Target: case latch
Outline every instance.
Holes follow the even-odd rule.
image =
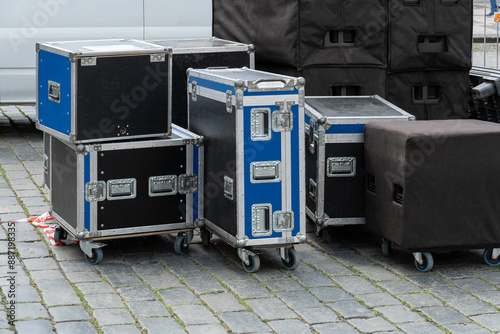
[[[272,115],[272,127],[273,131],[278,132],[290,132],[293,128],[293,114],[291,111],[291,107],[296,103],[292,101],[285,101],[283,102],[276,102],[275,105],[279,107],[279,110],[274,111]]]
[[[257,237],[270,236],[272,233],[271,227],[272,215],[272,208],[271,204],[256,204],[252,206],[252,236]]]
[[[129,178],[127,179],[123,179],[107,180],[107,200],[115,200],[132,199],[136,197],[136,178]]]
[[[196,174],[180,174],[178,180],[179,178],[178,184],[179,182],[179,193],[182,194],[191,194],[196,193],[196,192],[198,188],[198,179]]]
[[[177,194],[177,175],[164,175],[162,176],[155,176],[149,177],[149,196],[151,197],[164,196],[173,195]]]
[[[224,196],[230,200],[234,200],[234,180],[227,176],[224,176]]]
[[[95,182],[88,182],[85,187],[85,198],[87,202],[91,202],[104,201],[106,198],[106,185],[105,181],[99,181]]]
[[[276,211],[273,215],[273,228],[275,232],[284,232],[293,230],[294,226],[294,214],[291,210],[290,212],[284,211]]]
[[[327,159],[327,177],[350,177],[356,175],[356,157],[331,157]]]
[[[264,161],[262,162],[252,162],[250,165],[250,179],[251,183],[260,183],[281,182],[281,161]]]
[[[268,108],[255,108],[251,110],[251,141],[265,141],[271,139],[271,133],[270,129],[271,121],[271,110]]]
[[[49,80],[48,83],[48,99],[51,101],[58,103],[60,103],[60,84],[56,82]]]

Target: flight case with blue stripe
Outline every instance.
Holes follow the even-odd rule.
[[[200,199],[204,214],[203,218],[202,241],[207,245],[213,233],[237,249],[245,270],[252,273],[260,268],[259,248],[274,247],[279,251],[283,266],[288,269],[294,269],[299,261],[292,245],[306,241],[305,226],[304,141],[304,79],[297,78],[244,68],[188,69],[189,129],[205,137],[205,179],[203,183],[205,196]]]
[[[192,234],[192,230],[197,227],[198,209],[194,209],[193,203],[197,203],[201,178],[199,166],[203,164],[203,138],[173,124],[171,137],[163,139],[75,145],[52,137],[50,155],[50,195],[51,205],[50,212],[59,226],[55,237],[56,241],[67,233],[77,239],[88,261],[93,264],[98,263],[102,257],[102,240],[176,232],[180,233],[174,245],[175,252],[182,254],[187,253]]]
[[[37,43],[37,128],[59,138],[72,143],[87,143],[157,137],[167,137],[171,131],[171,53],[167,48],[137,40],[125,39],[93,40]]]
[[[364,187],[365,183],[364,166],[364,128],[367,123],[373,121],[409,121],[415,117],[378,96],[369,96],[335,97],[307,97],[305,105],[306,175],[307,190],[306,203],[307,219],[315,224],[317,240],[324,241],[325,235],[323,229],[328,226],[355,225],[365,223],[364,204]]]

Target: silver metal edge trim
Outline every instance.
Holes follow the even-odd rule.
[[[326,169],[325,162],[326,164],[325,157],[325,145],[320,145],[319,139],[316,144],[317,152],[317,167],[318,173],[316,183],[317,181],[317,197],[316,201],[317,205],[317,209],[316,216],[318,217],[322,217],[324,213],[324,197],[325,175],[325,167]],[[318,137],[324,134],[325,130],[323,126],[318,126]]]
[[[93,151],[88,153],[90,160],[90,168],[89,173],[90,177],[89,182],[99,182],[98,165],[98,156],[99,152]],[[90,202],[90,232],[94,232],[98,230],[98,212],[100,204],[99,200],[94,202]],[[107,193],[105,195],[107,198]],[[84,189],[85,192],[85,186]],[[107,191],[107,189],[104,190]]]
[[[85,158],[83,154],[77,153],[76,156],[77,159],[76,164],[77,164],[76,169],[77,170],[76,181],[77,192],[76,197],[76,211],[77,209],[76,220],[77,218],[76,227],[77,231],[82,231],[85,227],[85,176],[84,177],[85,170],[85,162],[84,158]],[[90,216],[91,212],[88,213]]]
[[[244,156],[245,152],[244,137],[244,113],[243,111],[244,105],[238,102],[238,98],[233,99],[236,106],[241,105],[242,110],[237,108],[235,111],[236,131],[236,184],[235,192],[237,224],[237,232],[236,239],[242,239],[245,235],[245,199],[244,192],[245,190],[244,185],[245,179],[244,168],[245,162]],[[235,96],[239,96],[238,91],[243,95],[242,89],[235,89]]]
[[[325,143],[363,143],[364,141],[364,136],[363,132],[358,134],[325,134]]]
[[[77,68],[76,64],[73,62],[71,65],[70,75],[71,75],[70,81],[71,83],[71,97],[70,95],[71,103],[70,101],[71,108],[70,113],[71,117],[70,121],[71,125],[71,130],[69,136],[73,135],[74,138],[76,138],[76,125],[77,103],[77,98],[76,100],[77,92],[77,76],[78,74],[76,70]]]
[[[186,145],[186,174],[193,174],[193,168],[194,158],[193,156],[194,152],[193,145]],[[193,223],[193,194],[186,194],[186,217],[184,217],[185,221],[191,223]],[[198,189],[198,185],[197,183],[197,187]],[[199,189],[196,190],[199,191]]]
[[[363,217],[356,217],[352,218],[330,218],[328,219],[324,222],[325,226],[346,225],[354,225],[365,224],[365,218]]]

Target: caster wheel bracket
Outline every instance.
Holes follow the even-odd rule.
[[[90,258],[94,257],[93,256],[92,249],[99,249],[107,245],[107,244],[102,243],[98,242],[93,242],[85,240],[80,240],[79,245],[83,252]]]

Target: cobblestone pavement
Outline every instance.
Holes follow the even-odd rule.
[[[172,239],[167,235],[111,241],[105,248],[103,262],[95,266],[86,263],[78,245],[51,246],[42,231],[28,223],[15,223],[17,264],[13,275],[9,274],[7,232],[9,221],[39,215],[49,209],[48,197],[41,189],[43,177],[41,133],[34,128],[35,109],[31,106],[0,106],[0,266],[1,278],[0,333],[40,334],[49,333],[169,333],[302,333],[491,333],[500,331],[500,268],[487,266],[482,259],[480,250],[435,254],[435,267],[430,273],[420,273],[414,268],[412,254],[396,249],[392,257],[383,257],[379,244],[358,228],[334,228],[327,243],[318,244],[310,232],[308,243],[296,246],[301,262],[294,271],[287,271],[280,266],[280,258],[274,250],[266,250],[262,257],[261,269],[255,274],[244,273],[234,248],[222,245],[202,246],[199,237],[194,238],[188,256],[174,255]],[[15,292],[15,323],[12,327],[7,320],[12,292]]]

